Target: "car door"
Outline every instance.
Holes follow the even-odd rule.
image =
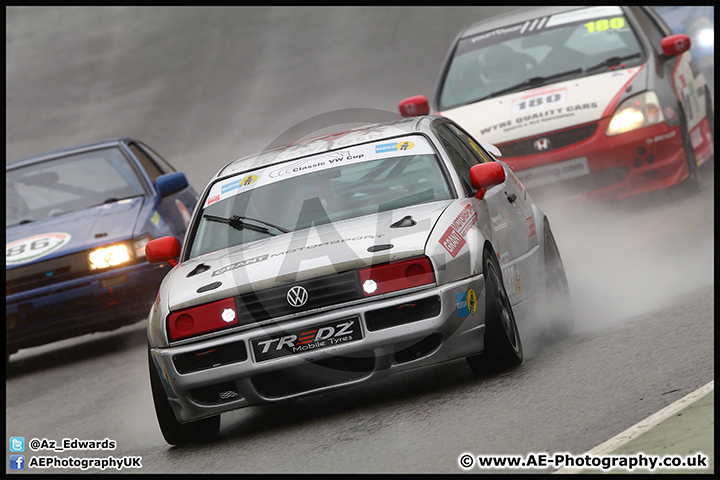
[[[529,248],[527,232],[527,225],[522,208],[518,207],[517,199],[520,198],[521,193],[517,185],[508,178],[503,184],[488,189],[485,194],[484,199],[488,206],[492,228],[492,237],[497,249],[501,266],[523,255]],[[469,172],[470,167],[477,164],[496,160],[475,142],[470,140],[468,135],[453,124],[443,123],[437,127],[438,135],[448,152],[456,171],[462,179],[466,195],[470,196],[473,192],[470,187]]]
[[[506,165],[506,181],[502,184],[488,189],[484,196],[490,218],[492,240],[496,247],[506,289],[512,304],[516,303],[532,294],[533,267],[532,258],[529,254],[530,250],[538,244],[531,207],[526,190]],[[469,187],[469,169],[472,165],[497,160],[463,129],[453,123],[446,123],[438,128],[438,133],[450,153],[456,170],[467,185],[466,191],[473,193]],[[479,201],[475,208],[480,208]]]

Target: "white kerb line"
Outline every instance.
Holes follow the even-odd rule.
[[[581,456],[588,455],[596,456],[608,454],[654,427],[660,423],[696,401],[714,389],[714,379],[712,381],[700,388],[641,421],[619,434],[585,453]],[[562,467],[552,473],[563,474],[568,474],[577,473],[587,468],[585,467]]]

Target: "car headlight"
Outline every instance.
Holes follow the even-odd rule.
[[[132,259],[128,246],[124,244],[117,244],[96,249],[90,252],[88,257],[91,269],[102,269],[127,263]]]
[[[609,124],[606,135],[611,136],[631,131],[661,122],[664,118],[659,100],[654,91],[648,91],[630,98],[625,101],[618,107]]]
[[[148,235],[144,235],[134,240],[133,241],[133,247],[136,259],[140,261],[146,260],[145,247],[149,242],[153,240],[152,236]]]
[[[129,242],[124,242],[106,246],[92,250],[88,255],[89,263],[91,270],[103,269],[120,265],[136,261],[145,261],[145,247],[153,238],[148,235],[144,235]]]

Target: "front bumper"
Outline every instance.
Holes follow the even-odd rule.
[[[395,296],[360,301],[341,308],[328,309],[287,319],[278,319],[274,325],[255,328],[189,344],[164,348],[151,348],[151,354],[170,402],[180,424],[246,406],[270,403],[382,378],[397,372],[476,354],[483,350],[484,328],[484,279],[481,275],[454,283]],[[356,318],[362,330],[362,339],[270,359],[258,361],[251,342],[260,338],[277,337],[297,329],[307,329],[344,321]],[[391,312],[399,307],[410,308],[414,305],[421,310],[412,314],[384,315],[385,320],[378,322],[378,312]],[[470,309],[459,301],[471,289],[476,293],[476,308]],[[404,315],[405,321],[397,320]]]
[[[29,290],[12,294],[6,296],[6,347],[9,354],[21,348],[27,348],[93,332],[114,329],[146,318],[161,282],[169,270],[168,265],[153,265],[142,263]]]
[[[570,197],[581,197],[606,200],[620,199],[682,183],[688,176],[687,160],[683,145],[682,133],[679,126],[670,127],[662,123],[611,137],[606,137],[607,119],[598,123],[594,133],[587,138],[555,150],[510,158],[505,160],[529,191],[541,195],[545,192]],[[531,143],[544,137],[523,140],[523,143]]]

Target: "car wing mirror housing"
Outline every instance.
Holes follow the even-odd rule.
[[[662,38],[661,44],[663,55],[670,57],[677,56],[691,49],[691,41],[689,36],[685,34],[675,34]]]
[[[480,199],[484,198],[485,193],[488,188],[504,183],[506,177],[504,169],[501,163],[497,162],[487,162],[470,167],[470,179],[472,187],[477,190],[476,198]]]
[[[427,98],[423,95],[416,95],[403,99],[398,106],[400,113],[403,117],[412,117],[426,115],[429,113],[429,106]]]
[[[177,265],[180,252],[180,245],[177,239],[172,236],[166,236],[150,241],[145,247],[145,252],[148,263],[157,264],[167,262],[173,267]]]
[[[189,184],[185,175],[182,171],[165,174],[157,177],[154,183],[156,189],[159,195],[163,198],[187,188]]]

